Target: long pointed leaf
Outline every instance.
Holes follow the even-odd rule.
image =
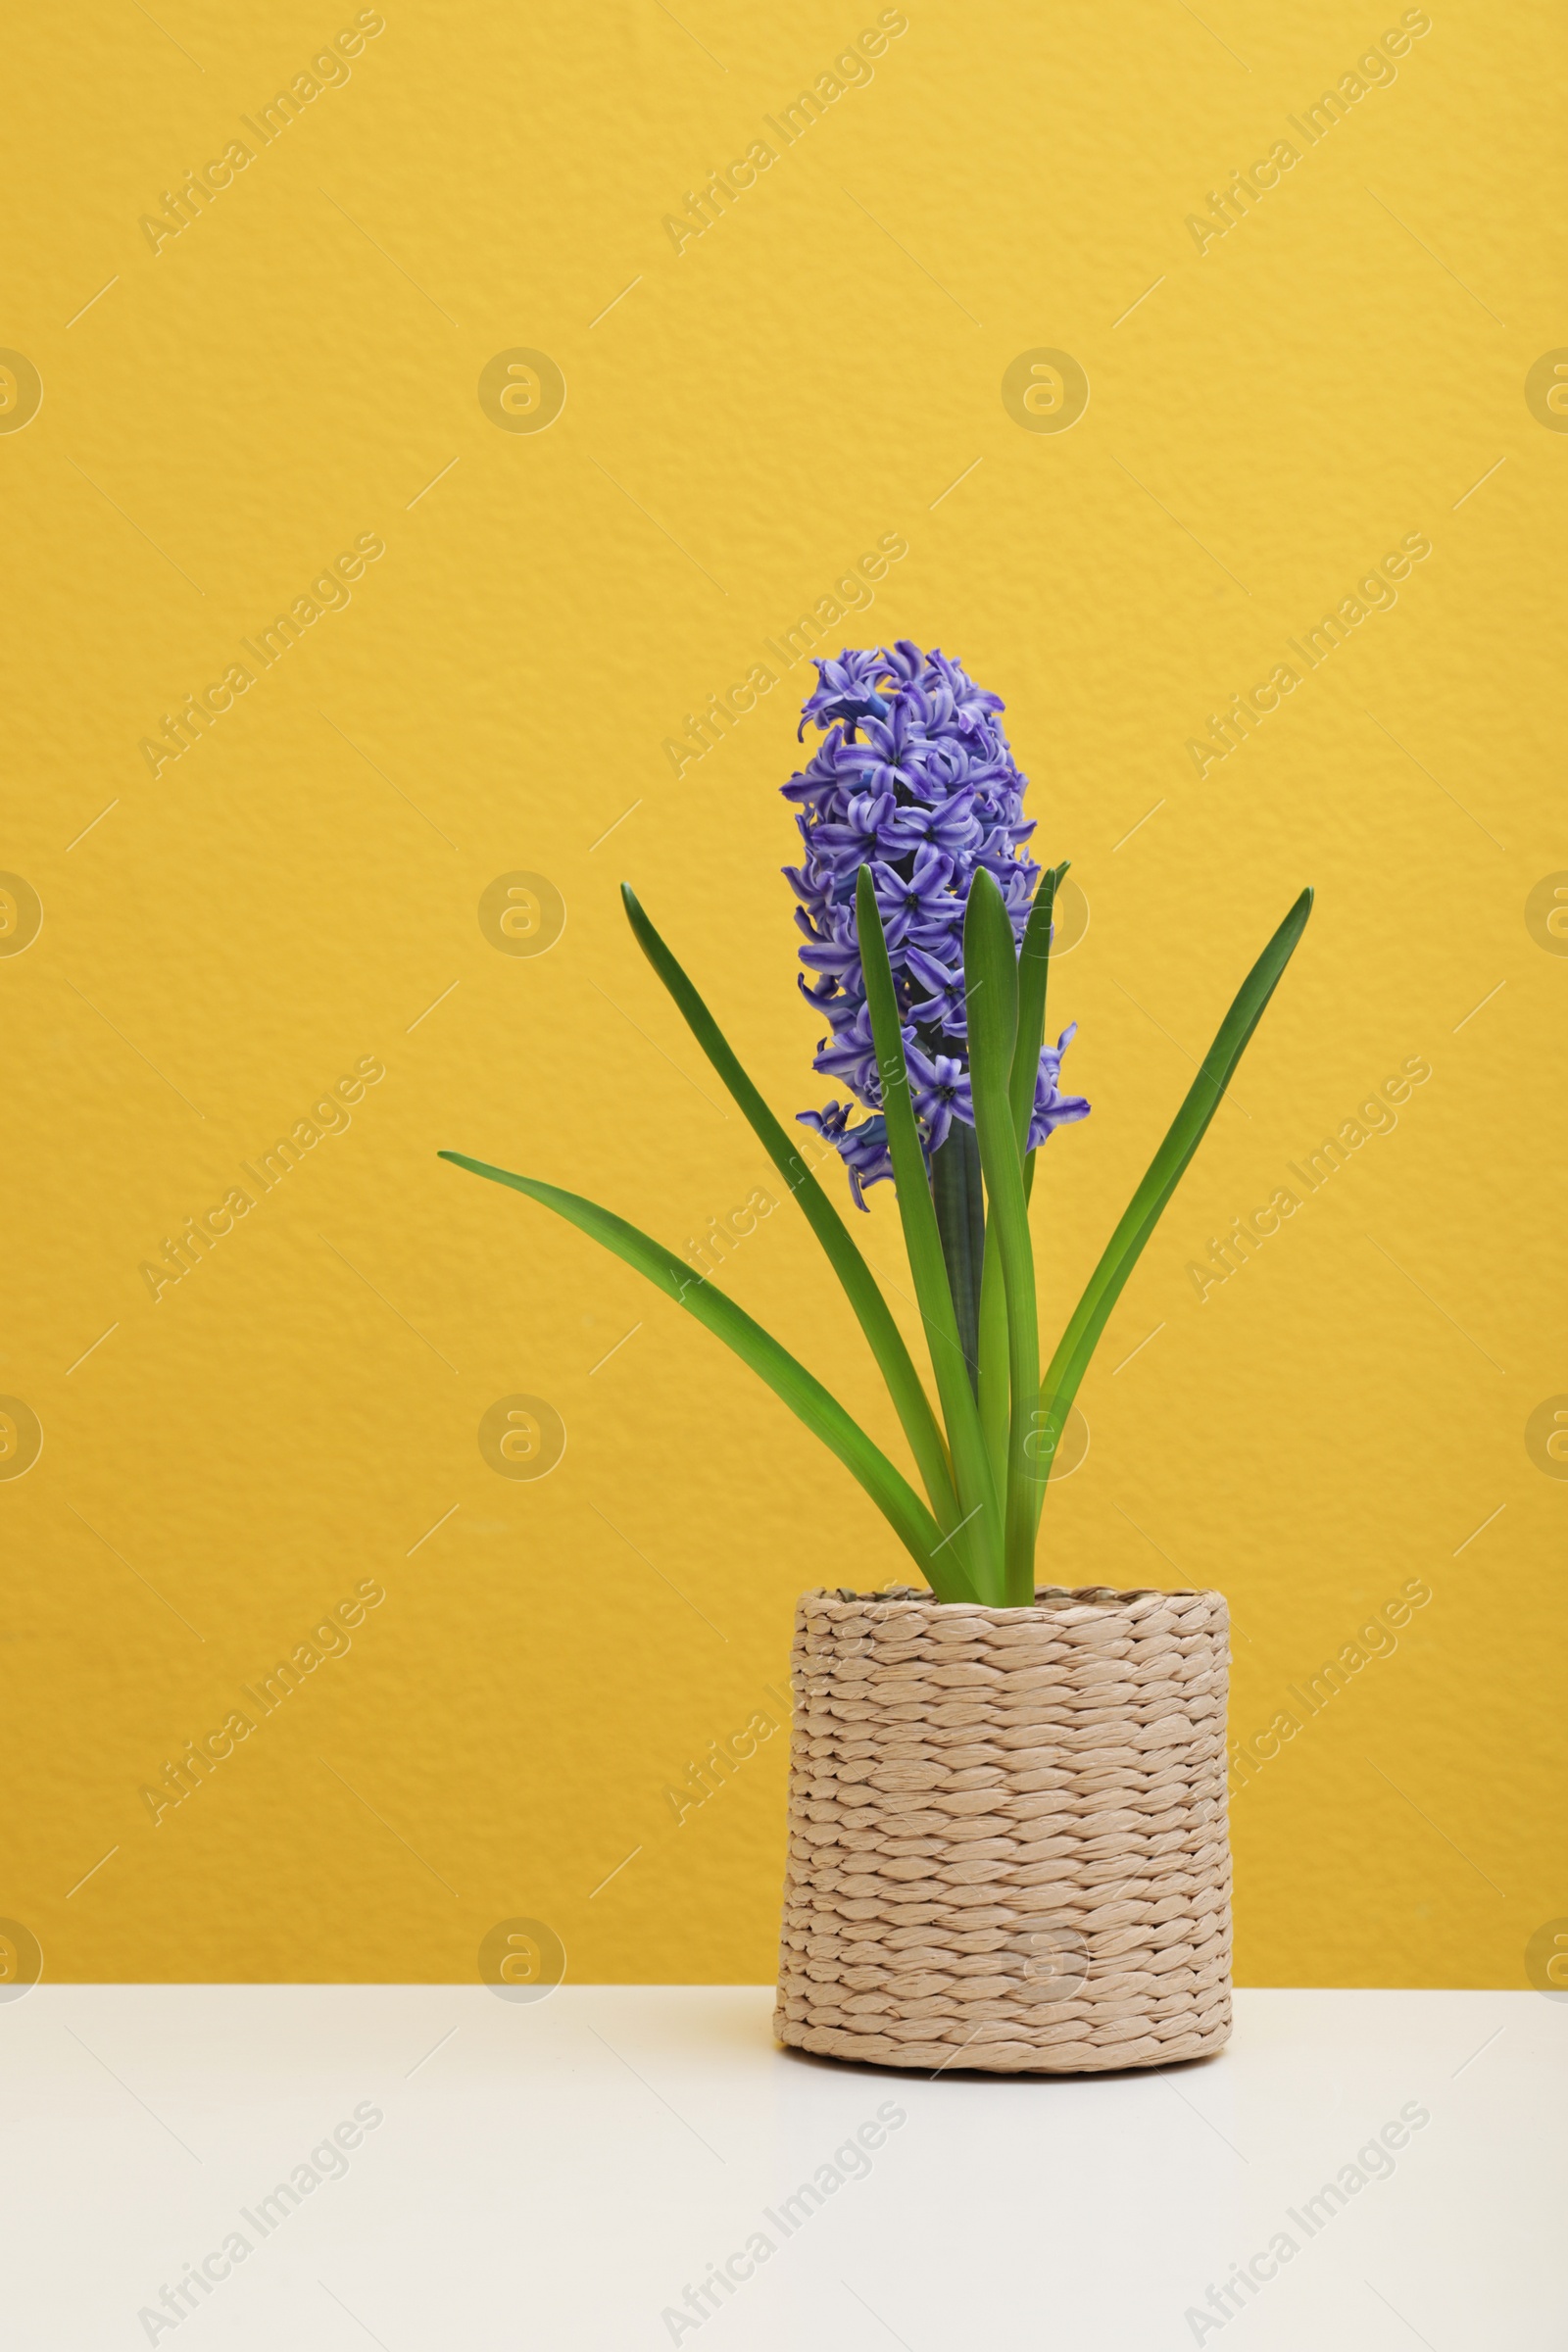
[[[803,1365],[725,1295],[670,1251],[616,1215],[580,1197],[456,1152],[442,1152],[437,1156],[541,1202],[631,1265],[729,1346],[839,1458],[882,1511],[940,1599],[962,1599],[976,1596],[952,1556],[954,1547],[906,1481],[837,1400]]]
[[[1021,1151],[1026,1147],[1028,1126],[1033,1113],[1044,1029],[1055,892],[1068,869],[1066,862],[1045,872],[1039,883],[1018,956],[1018,1023],[1008,1092]]]
[[[984,1195],[981,1164],[974,1130],[955,1118],[943,1143],[931,1153],[931,1182],[940,1237],[960,1338],[973,1386],[978,1396],[979,1321],[985,1230]]]
[[[634,936],[713,1068],[753,1129],[802,1209],[831,1262],[881,1370],[935,1513],[946,1531],[956,1528],[960,1518],[945,1440],[912,1358],[875,1279],[826,1193],[807,1165],[798,1147],[748,1076],[702,998],[630,889],[622,883],[621,897]]]
[[[1034,1266],[1023,1181],[1022,1152],[1008,1093],[1019,1022],[1019,968],[1010,920],[997,881],[983,867],[975,874],[965,912],[963,947],[972,1094],[991,1224],[996,1233],[1007,1327],[1009,1408],[1004,1529],[1004,1584],[1007,1605],[1027,1605],[1034,1595],[1033,1557],[1037,1520],[1035,1486],[1045,1473],[1030,1451],[1038,1451],[1036,1424],[1040,1371]]]
[[[987,1223],[982,1272],[979,1343],[979,1399],[982,1434],[998,1490],[1004,1494],[1010,1418],[1010,1395],[1007,1317],[1000,1249],[994,1216]]]
[[[1067,869],[1066,862],[1042,874],[1018,956],[1018,1018],[1008,1094],[1024,1162],[1024,1188],[1026,1207],[1034,1187],[1035,1153],[1026,1150],[1029,1124],[1032,1116],[1043,1037],[1054,896]],[[1005,1298],[999,1246],[994,1226],[987,1228],[981,1287],[979,1353],[981,1421],[988,1452],[999,1485],[1004,1483],[1010,1418],[1007,1370],[1008,1347]]]
[[[947,1427],[964,1531],[965,1559],[984,1599],[1000,1593],[1003,1562],[1003,1533],[998,1494],[984,1445],[942,1251],[933,1198],[912,1107],[898,1002],[870,870],[862,864],[857,883],[857,931],[880,1076],[888,1137],[906,1249]]]
[[[1047,1371],[1041,1390],[1042,1429],[1047,1446],[1054,1447],[1108,1315],[1213,1116],[1224,1092],[1304,929],[1314,898],[1310,888],[1302,892],[1248,974],[1163,1141],[1092,1275]],[[1037,1505],[1043,1504],[1046,1488],[1041,1484]]]

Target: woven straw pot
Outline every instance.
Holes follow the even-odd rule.
[[[788,1855],[775,2031],[785,2044],[843,2059],[910,2068],[1066,2073],[1153,2065],[1213,2054],[1229,2038],[1231,1924],[1225,1777],[1228,1610],[1217,1592],[1042,1591],[1028,1610],[942,1604],[915,1592],[804,1594],[796,1618]]]

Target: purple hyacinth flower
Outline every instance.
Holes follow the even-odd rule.
[[[1042,1053],[1027,1145],[1027,1149],[1034,1150],[1059,1125],[1073,1123],[1088,1115],[1091,1106],[1086,1099],[1062,1094],[1057,1083],[1062,1054],[1076,1035],[1077,1023],[1072,1023],[1060,1036],[1055,1048],[1046,1047]]]
[[[800,1121],[833,1143],[845,1159],[852,1195],[858,1207],[865,1209],[864,1187],[893,1177],[892,1156],[887,1145],[885,1119],[880,1113],[850,1129],[851,1104],[832,1102],[821,1112],[808,1111],[798,1115]]]
[[[834,720],[885,715],[889,706],[876,690],[876,680],[884,662],[880,653],[845,651],[838,662],[818,661],[819,686],[804,706],[797,740],[804,739],[807,723],[826,724]]]
[[[965,1124],[973,1125],[972,1085],[964,1062],[959,1058],[939,1054],[929,1058],[918,1047],[906,1047],[906,1051],[913,1104],[929,1151],[940,1150],[956,1115]]]
[[[958,1125],[973,1129],[962,956],[963,913],[975,873],[982,865],[997,881],[1020,942],[1041,871],[1026,848],[1035,826],[1022,812],[1025,785],[1000,722],[1002,699],[977,685],[956,660],[901,639],[891,648],[844,651],[836,661],[817,660],[818,684],[803,707],[801,733],[813,724],[823,736],[783,791],[794,808],[804,849],[802,864],[784,869],[798,901],[804,995],[827,1026],[813,1067],[849,1087],[853,1099],[798,1115],[843,1155],[857,1206],[869,1186],[892,1177],[878,1067],[856,931],[854,895],[860,864],[871,868],[899,1003],[914,1110],[927,1161]],[[1086,1116],[1089,1103],[1059,1088],[1060,1057],[1074,1035],[1071,1027],[1042,1052],[1027,1148],[1038,1148],[1055,1128]],[[871,1115],[852,1125],[856,1102]]]

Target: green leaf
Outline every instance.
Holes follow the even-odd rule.
[[[1044,1031],[1054,897],[1069,867],[1066,862],[1045,872],[1038,887],[1018,956],[1018,1022],[1009,1084],[1009,1098],[1017,1131],[1020,1151],[1024,1150],[1033,1109]]]
[[[960,1339],[972,1384],[978,1396],[979,1322],[985,1231],[985,1215],[981,1166],[975,1130],[955,1118],[943,1143],[931,1153],[931,1183],[941,1243]]]
[[[975,875],[965,910],[963,946],[970,1068],[975,1118],[991,1223],[996,1233],[1007,1327],[1009,1409],[1004,1524],[1004,1590],[1007,1606],[1026,1606],[1033,1600],[1037,1487],[1043,1477],[1036,1425],[1040,1372],[1034,1263],[1024,1188],[1022,1149],[1009,1093],[1019,1027],[1019,962],[1008,911],[994,877],[982,867]]]
[[[1021,1150],[1026,1146],[1042,1046],[1054,896],[1067,869],[1066,862],[1044,873],[1036,893],[1018,957],[1018,1020],[1009,1086],[1009,1098]],[[994,1229],[987,1232],[981,1287],[979,1352],[981,1420],[989,1456],[999,1485],[1004,1485],[1010,1416],[1008,1392],[1006,1309],[999,1247]],[[1036,1153],[1025,1151],[1024,1187],[1026,1205],[1033,1193]]]
[[[1010,1419],[1007,1317],[999,1243],[994,1216],[987,1223],[982,1272],[979,1336],[979,1404],[983,1439],[999,1493],[1005,1494],[1007,1453]]]
[[[639,1271],[731,1348],[836,1455],[880,1508],[940,1599],[973,1599],[975,1594],[953,1555],[955,1548],[907,1482],[834,1397],[802,1364],[726,1296],[670,1251],[622,1219],[581,1197],[449,1151],[437,1156],[541,1202]]]
[[[1111,1309],[1210,1122],[1227,1086],[1303,931],[1314,898],[1309,888],[1301,893],[1247,976],[1164,1139],[1091,1277],[1049,1366],[1041,1389],[1042,1430],[1049,1447],[1057,1442],[1078,1388]],[[1047,1491],[1042,1483],[1037,1511]]]
[[[945,1440],[914,1362],[875,1279],[826,1193],[807,1165],[796,1144],[746,1073],[703,999],[630,889],[622,883],[621,897],[634,936],[713,1068],[753,1129],[802,1209],[828,1257],[860,1325],[882,1374],[937,1518],[950,1533],[960,1519]]]
[[[998,1495],[985,1448],[943,1256],[934,1203],[910,1096],[898,1002],[870,870],[862,864],[857,882],[857,930],[876,1052],[899,1205],[909,1262],[948,1432],[964,1533],[955,1541],[964,1546],[971,1577],[982,1598],[1001,1597],[1004,1537]]]

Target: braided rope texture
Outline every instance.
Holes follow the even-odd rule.
[[[1207,2057],[1230,2036],[1231,1921],[1225,1776],[1228,1610],[1217,1592],[1041,1591],[1028,1610],[941,1603],[911,1591],[868,1595],[810,1592],[798,1604],[792,1663],[796,1706],[789,1789],[789,1841],[775,2031],[783,2043],[841,2059],[909,2068],[1078,2074]]]

